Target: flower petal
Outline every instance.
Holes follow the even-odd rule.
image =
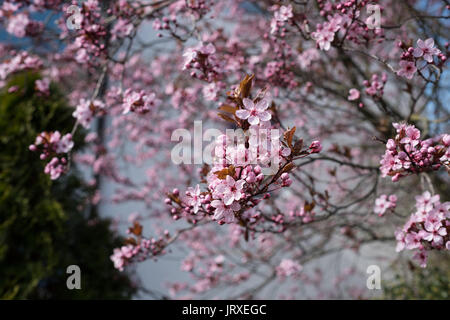
[[[260,121],[258,117],[256,116],[251,116],[248,118],[248,122],[252,125],[256,125],[259,124]]]
[[[263,111],[267,109],[269,105],[268,101],[265,99],[264,99],[260,101],[256,104],[256,110],[259,111]]]
[[[232,193],[230,192],[228,192],[224,194],[223,200],[225,205],[231,205],[233,203],[234,199],[234,197]]]
[[[263,111],[258,114],[259,119],[263,121],[269,121],[271,118],[271,113],[267,111]]]
[[[243,101],[243,103],[246,109],[249,110],[253,110],[255,107],[253,101],[247,98],[244,98]]]
[[[246,119],[250,116],[250,112],[247,110],[240,109],[242,110],[237,110],[236,112],[236,116],[241,119],[245,120]]]

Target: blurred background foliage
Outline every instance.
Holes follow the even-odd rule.
[[[399,264],[395,270],[395,277],[391,280],[383,283],[383,299],[402,299],[406,300],[410,299],[423,300],[450,300],[450,258],[446,253],[433,255],[429,260],[427,268],[423,269],[414,265],[410,262],[400,268]]]
[[[52,182],[44,172],[45,161],[40,161],[38,152],[31,152],[28,148],[39,132],[59,130],[63,134],[70,132],[74,124],[73,109],[68,107],[66,101],[55,85],[51,85],[50,96],[39,95],[35,90],[35,81],[40,75],[33,73],[23,73],[14,77],[0,92],[0,299],[128,299],[137,291],[132,274],[116,271],[109,257],[114,249],[123,242],[110,228],[111,221],[100,217],[95,208],[88,204],[93,191],[85,184],[73,164],[70,173]],[[81,268],[81,290],[68,290],[66,286],[67,277],[66,268],[73,264]],[[83,132],[79,130],[74,138],[76,148],[81,148],[83,144]],[[17,90],[9,93],[7,89],[17,85]]]

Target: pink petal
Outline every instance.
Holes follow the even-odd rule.
[[[243,103],[246,109],[249,110],[253,110],[255,107],[253,101],[247,98],[244,98],[243,101]]]
[[[256,107],[257,111],[263,111],[267,109],[269,105],[267,100],[265,99],[264,99],[260,101],[256,104]]]
[[[245,120],[246,119],[250,116],[250,112],[247,110],[240,109],[242,110],[237,110],[236,112],[236,116],[241,119]]]
[[[223,198],[224,202],[225,205],[229,205],[233,203],[234,199],[234,197],[232,193],[230,192],[226,192],[228,193],[225,193]]]
[[[211,202],[211,206],[215,207],[216,208],[220,208],[222,205],[222,201],[218,200],[214,200]]]
[[[259,124],[259,118],[256,116],[251,116],[248,118],[248,122],[252,125],[256,125]]]
[[[418,47],[422,49],[426,48],[426,45],[424,41],[420,39],[417,41],[417,43]]]
[[[240,180],[236,182],[236,189],[241,190],[245,184],[245,181],[244,180]]]
[[[224,210],[223,208],[219,208],[215,210],[215,213],[213,217],[215,220],[219,220],[223,218],[223,214]]]
[[[432,38],[427,39],[425,41],[425,45],[430,48],[434,46],[434,39]]]
[[[413,53],[414,57],[421,57],[423,54],[423,50],[420,48],[415,48]]]
[[[235,202],[231,205],[231,207],[233,211],[237,211],[241,209],[241,205],[240,207],[239,203]]]
[[[263,121],[269,121],[271,119],[271,115],[270,112],[266,111],[263,111],[258,114],[259,119]]]
[[[226,181],[229,186],[233,186],[235,184],[235,180],[229,175],[226,176]]]

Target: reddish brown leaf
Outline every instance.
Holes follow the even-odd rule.
[[[284,138],[288,145],[291,149],[293,148],[292,143],[293,138],[296,130],[296,127],[293,127],[293,128],[285,132],[284,133]]]
[[[219,108],[219,110],[230,113],[234,115],[235,113],[238,109],[238,108],[233,106],[227,105],[221,105]]]
[[[304,208],[306,212],[310,212],[314,209],[315,205],[315,203],[313,200],[311,203],[307,202],[305,203]]]
[[[125,245],[131,244],[132,245],[137,245],[137,243],[135,239],[131,237],[128,238],[124,240],[126,241],[124,241]]]
[[[233,176],[235,175],[235,170],[234,166],[231,165],[230,167],[222,169],[222,170],[214,172],[218,177],[218,178],[222,180],[226,179],[227,174],[228,175]]]
[[[303,147],[303,139],[299,139],[301,140],[296,141],[293,147],[292,151],[294,155],[295,155],[299,154],[301,150]]]
[[[245,98],[249,96],[251,90],[252,84],[252,80],[254,79],[254,75],[248,76],[250,75],[246,75],[244,79],[240,82],[239,91],[240,94],[242,98]]]
[[[282,173],[289,172],[293,169],[295,168],[295,167],[294,163],[291,162],[289,163],[283,168]]]
[[[230,122],[235,123],[235,120],[228,116],[224,114],[219,113],[218,116],[222,118],[224,120]]]
[[[135,221],[133,227],[129,228],[129,232],[137,236],[141,236],[142,234],[143,227],[142,226],[139,222]]]

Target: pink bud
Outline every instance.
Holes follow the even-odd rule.
[[[318,153],[322,150],[322,146],[320,142],[321,141],[316,140],[312,142],[309,148],[311,149],[311,153]]]

